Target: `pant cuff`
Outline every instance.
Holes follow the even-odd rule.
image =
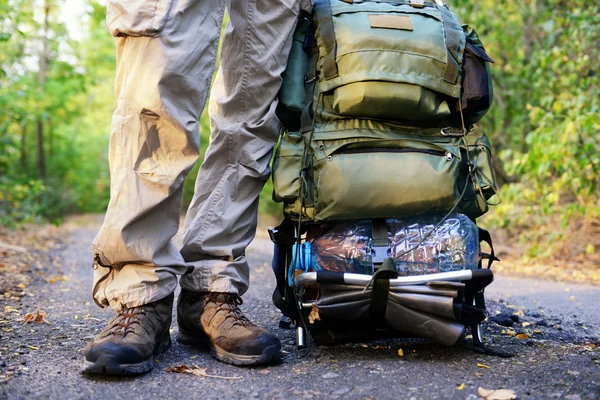
[[[238,263],[219,260],[207,260],[190,263],[187,266],[193,266],[193,270],[181,276],[179,284],[184,289],[199,292],[210,292],[233,293],[241,296],[246,292],[248,287],[247,280],[239,276],[240,269]]]

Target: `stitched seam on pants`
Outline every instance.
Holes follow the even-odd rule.
[[[209,208],[209,211],[200,227],[198,228],[199,234],[196,242],[202,242],[204,238],[206,232],[206,228],[211,218],[214,213],[216,203],[220,197],[226,180],[228,176],[229,171],[233,166],[230,162],[230,150],[228,149],[228,162],[227,166],[213,193],[213,198]],[[229,145],[230,141],[230,135],[228,135],[228,148],[230,148],[231,146]]]
[[[247,104],[246,100],[248,81],[248,76],[249,54],[252,47],[251,44],[251,33],[254,34],[254,30],[255,26],[254,21],[254,13],[256,6],[255,0],[248,2],[248,9],[246,31],[246,36],[245,40],[246,42],[244,58],[243,67],[242,88],[243,86],[242,97],[242,103],[241,112],[244,113],[247,111]]]
[[[205,93],[210,93],[212,85],[212,80],[214,76],[216,65],[216,59],[219,45],[220,41],[218,38],[213,45],[211,49],[212,65],[210,72],[211,73],[207,75],[207,79],[204,83],[204,87],[208,88]],[[224,10],[227,2],[221,2],[220,10],[219,27],[221,27],[223,23],[224,15]],[[204,100],[202,109],[206,106],[207,96],[204,94]]]
[[[155,27],[156,12],[157,10],[159,0],[157,0],[154,2],[154,6],[151,23],[151,28],[154,29],[158,29],[156,28]]]

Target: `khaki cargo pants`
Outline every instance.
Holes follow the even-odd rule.
[[[300,9],[310,11],[310,0],[231,0],[228,4],[229,20],[223,38],[221,63],[211,94],[209,109],[211,125],[211,141],[198,175],[194,197],[186,217],[182,248],[178,249],[171,240],[178,230],[183,182],[199,155],[199,119],[205,103],[213,74],[226,0],[107,0],[107,22],[110,33],[117,38],[117,70],[115,86],[117,108],[113,115],[109,154],[111,181],[111,196],[104,222],[92,246],[96,256],[93,295],[99,305],[119,309],[141,305],[163,298],[175,290],[178,276],[182,287],[190,290],[244,293],[248,288],[249,270],[244,250],[254,237],[257,221],[258,196],[269,175],[269,163],[279,128],[279,122],[275,115],[277,97],[291,44],[292,35]]]

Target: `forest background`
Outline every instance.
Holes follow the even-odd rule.
[[[590,0],[453,0],[448,3],[463,22],[475,27],[495,63],[492,67],[495,90],[494,105],[481,123],[494,145],[496,175],[501,185],[500,202],[480,223],[498,232],[506,246],[521,248],[520,257],[524,264],[542,260],[596,260],[591,266],[597,269],[600,250],[600,148],[598,142],[600,127],[600,3]],[[17,229],[25,224],[47,222],[59,223],[70,213],[102,213],[109,200],[109,179],[107,155],[111,116],[115,106],[113,86],[115,67],[114,41],[105,28],[103,3],[98,1],[44,0],[0,0],[0,229]],[[260,208],[263,215],[279,216],[282,207],[271,200],[272,187],[269,181],[262,194]],[[198,163],[185,182],[184,211],[191,199]],[[208,144],[209,122],[205,112],[201,122],[201,140],[203,152]]]

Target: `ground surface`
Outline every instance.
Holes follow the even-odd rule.
[[[89,247],[99,223],[97,218],[80,218],[51,233],[61,239],[29,254],[22,282],[0,282],[7,294],[0,298],[0,398],[16,399],[23,398],[73,399],[200,398],[207,399],[240,398],[449,399],[477,399],[477,387],[514,389],[519,399],[592,399],[600,397],[600,316],[596,310],[600,297],[597,287],[583,285],[498,277],[486,292],[490,314],[484,328],[488,337],[497,347],[518,353],[514,358],[503,359],[474,352],[464,343],[448,348],[426,341],[405,339],[314,348],[304,359],[296,356],[294,331],[278,329],[279,312],[270,301],[274,280],[270,269],[271,245],[266,236],[259,236],[247,253],[253,268],[250,291],[245,295],[243,308],[251,319],[271,330],[283,340],[285,356],[280,364],[266,367],[240,368],[219,363],[205,353],[174,342],[169,351],[159,357],[154,370],[143,377],[122,379],[84,376],[79,373],[83,358],[82,349],[111,316],[111,311],[99,309],[92,301],[90,295],[92,273]],[[208,374],[242,379],[230,380],[167,372],[166,368],[180,364],[207,368]],[[43,311],[49,324],[24,323],[27,314]],[[15,253],[0,251],[0,263],[15,259]],[[176,335],[178,327],[174,323],[172,337]],[[502,323],[511,327],[500,326],[491,319]]]

